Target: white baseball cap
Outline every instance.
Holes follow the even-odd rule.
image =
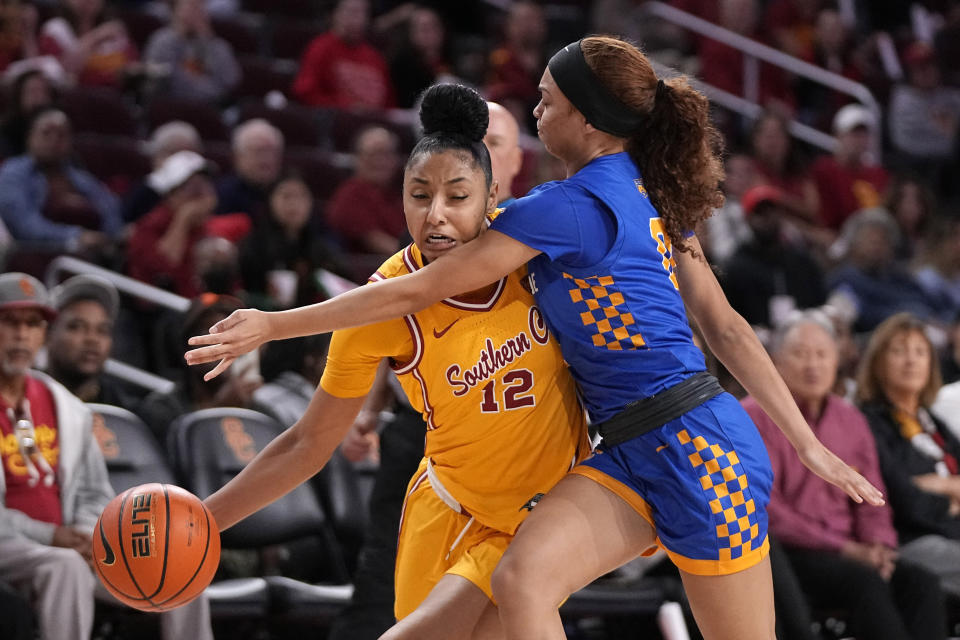
[[[842,134],[847,133],[859,127],[865,127],[872,131],[876,129],[876,120],[873,114],[867,109],[859,104],[848,104],[839,110],[836,114],[833,120],[833,131],[837,134]]]
[[[183,184],[194,175],[201,172],[211,174],[216,170],[216,165],[194,151],[182,150],[165,159],[161,166],[148,175],[147,184],[160,195],[164,196]]]

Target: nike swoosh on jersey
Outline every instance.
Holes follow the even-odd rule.
[[[461,319],[457,318],[446,327],[442,330],[438,332],[436,328],[433,329],[433,334],[436,339],[442,338],[450,329],[455,324]]]

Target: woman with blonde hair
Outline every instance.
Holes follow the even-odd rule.
[[[901,313],[890,317],[874,330],[862,359],[858,373],[857,400],[874,433],[883,476],[901,543],[900,557],[922,566],[940,577],[946,591],[960,595],[960,449],[960,443],[939,419],[928,410],[941,386],[939,365],[924,323],[911,314]]]

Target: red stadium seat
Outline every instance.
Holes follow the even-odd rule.
[[[299,60],[309,44],[314,38],[326,30],[321,23],[307,22],[300,20],[276,20],[273,25],[270,40],[270,52],[273,57],[294,60]]]
[[[241,105],[237,124],[253,118],[262,118],[270,122],[282,132],[288,145],[294,146],[315,147],[322,145],[324,136],[316,110],[291,103],[283,108],[273,108],[258,100],[248,100]]]
[[[127,103],[121,93],[113,89],[104,87],[86,87],[80,86],[65,92],[61,97],[61,106],[70,119],[74,130],[78,132],[93,132],[101,134],[136,137],[139,133],[133,107]]]
[[[258,56],[239,56],[238,60],[242,70],[242,79],[234,94],[239,98],[253,97],[261,98],[274,90],[288,96],[297,71],[297,63],[292,60],[284,60]]]
[[[261,48],[260,34],[263,28],[264,20],[262,16],[251,14],[239,14],[234,16],[217,18],[213,18],[211,22],[215,34],[230,44],[235,54],[258,54]]]
[[[160,125],[173,120],[182,120],[193,125],[204,140],[229,140],[229,131],[223,121],[221,111],[215,106],[208,103],[157,97],[147,106],[147,122],[151,131]]]
[[[137,181],[151,171],[150,160],[141,148],[141,143],[137,139],[118,136],[107,136],[87,133],[76,136],[74,143],[74,150],[85,168],[118,194],[123,194]]]
[[[400,141],[400,152],[405,155],[412,149],[415,143],[415,137],[411,128],[392,121],[385,112],[333,110],[330,130],[334,149],[343,152],[352,152],[355,139],[359,132],[370,126],[381,126],[391,131],[397,135]]]

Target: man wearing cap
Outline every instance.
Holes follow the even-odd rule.
[[[114,495],[102,455],[92,432],[92,414],[82,402],[49,376],[29,369],[44,341],[47,325],[56,315],[43,284],[23,273],[7,273],[0,277],[0,465],[0,578],[31,597],[41,637],[45,640],[79,640],[88,638],[93,624],[94,597],[98,584],[92,570],[91,534],[101,512]],[[164,640],[211,639],[208,604],[202,599],[161,617]]]
[[[783,191],[771,185],[760,185],[747,190],[742,197],[741,204],[753,237],[738,248],[724,266],[721,281],[725,293],[732,306],[752,325],[774,326],[792,310],[819,306],[826,301],[826,290],[823,273],[809,253],[799,247],[784,242],[781,231],[784,216],[789,215]]]
[[[47,345],[48,363],[47,372],[82,401],[108,404],[133,410],[139,400],[130,387],[104,372],[104,366],[111,352],[113,341],[113,329],[119,307],[118,292],[108,280],[94,275],[78,275],[67,280],[51,292],[52,301],[58,313],[48,332]]]
[[[891,178],[886,169],[876,164],[870,152],[877,133],[877,123],[872,113],[859,104],[850,104],[840,109],[834,117],[833,130],[838,142],[832,156],[822,156],[812,165],[812,172],[820,197],[822,223],[831,229],[838,230],[850,215],[860,209],[879,206]]]
[[[170,290],[185,297],[192,297],[199,293],[193,254],[196,243],[207,234],[205,225],[217,207],[217,195],[210,175],[213,166],[196,152],[186,150],[172,154],[148,177],[148,184],[164,198],[159,205],[136,224],[128,248],[129,275],[144,282]]]

